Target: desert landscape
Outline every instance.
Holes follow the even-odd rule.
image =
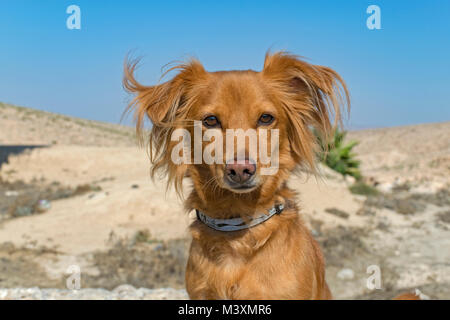
[[[146,149],[138,146],[133,127],[96,122],[0,103],[0,159],[7,146],[28,146],[0,161],[0,299],[188,299],[184,287],[184,272],[190,240],[187,228],[196,215],[185,211],[173,190],[166,190],[164,176],[154,182],[150,178],[150,164]],[[363,176],[364,188],[358,188],[352,178],[347,178],[323,165],[319,165],[321,176],[315,177],[305,173],[291,178],[290,186],[297,191],[302,217],[321,246],[325,256],[327,281],[335,299],[390,299],[400,292],[420,290],[423,298],[450,300],[450,122],[350,131],[346,139],[360,142],[355,148]],[[378,266],[381,272],[381,288],[371,290],[366,286],[369,266]],[[81,272],[81,290],[71,290],[66,287],[72,266],[77,266]]]

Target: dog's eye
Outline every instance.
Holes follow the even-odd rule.
[[[220,123],[216,116],[209,116],[205,118],[204,117],[203,123],[206,127],[211,128],[220,127]]]
[[[274,117],[272,115],[268,114],[264,114],[259,118],[258,123],[258,124],[263,125],[267,125],[271,124],[274,120]]]

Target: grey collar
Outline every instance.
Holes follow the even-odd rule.
[[[196,209],[197,219],[205,224],[209,227],[216,230],[228,232],[229,231],[236,231],[253,227],[264,222],[269,219],[276,214],[280,214],[284,209],[284,204],[277,204],[268,211],[268,215],[264,213],[252,219],[247,223],[241,218],[224,219],[220,219],[212,218],[208,216],[204,213]]]

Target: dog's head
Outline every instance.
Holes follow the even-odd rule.
[[[169,176],[169,182],[175,182],[176,190],[181,191],[181,181],[187,174],[191,177],[196,188],[204,191],[208,188],[236,193],[273,192],[288,178],[290,172],[300,165],[305,165],[314,171],[316,139],[312,131],[313,127],[326,139],[340,120],[342,103],[348,102],[348,93],[344,82],[336,72],[329,68],[309,64],[292,55],[285,53],[267,54],[262,72],[247,71],[207,72],[199,62],[194,60],[189,63],[173,67],[178,72],[170,81],[154,86],[143,86],[134,79],[135,63],[125,65],[124,88],[137,95],[130,105],[134,109],[138,132],[147,116],[151,121],[150,148],[153,165],[152,174],[161,169]]]

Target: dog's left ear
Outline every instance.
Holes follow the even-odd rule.
[[[341,77],[333,70],[329,68],[310,64],[293,55],[282,52],[267,54],[262,75],[272,89],[272,95],[286,111],[289,121],[288,133],[292,152],[297,163],[304,161],[314,170],[315,137],[311,131],[311,127],[315,128],[323,139],[327,141],[341,121],[341,110],[345,105],[350,106],[347,88]]]

